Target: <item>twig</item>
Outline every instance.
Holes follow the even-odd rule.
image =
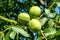
[[[40,17],[36,18],[40,20],[44,15],[43,12]]]
[[[57,3],[56,2],[52,2],[54,3],[49,7],[49,9],[52,8],[53,5]]]
[[[17,24],[18,23],[14,20],[11,20],[2,16],[0,16],[0,19],[13,23]]]
[[[5,37],[3,32],[3,40],[5,40]]]
[[[19,33],[17,33],[17,37],[16,40],[18,40],[18,37]]]
[[[4,29],[3,33],[12,27],[10,26],[5,30]]]
[[[42,0],[39,0],[40,4],[44,7],[46,8],[47,7]]]
[[[42,36],[47,40],[47,39],[42,31],[41,32]]]

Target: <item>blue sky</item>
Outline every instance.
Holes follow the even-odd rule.
[[[55,9],[57,14],[60,14],[59,10],[60,12],[59,8],[60,10],[60,8],[56,7]]]

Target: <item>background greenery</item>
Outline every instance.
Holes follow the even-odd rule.
[[[60,1],[59,0],[0,0],[0,40],[60,40],[60,11],[58,12],[58,10],[60,10],[60,6],[59,5],[60,5]],[[41,28],[41,34],[39,35],[37,33],[33,33],[26,27],[26,25],[21,26],[19,23],[18,24],[16,24],[17,23],[17,17],[21,12],[29,13],[29,9],[30,9],[30,7],[32,7],[32,6],[39,6],[42,12],[41,12],[41,14],[39,18],[36,18],[39,19],[42,23],[43,26],[42,26],[42,28]],[[57,7],[58,9],[56,9]],[[46,17],[44,18],[44,17]],[[45,19],[46,18],[46,19]],[[23,32],[22,32],[23,31]]]

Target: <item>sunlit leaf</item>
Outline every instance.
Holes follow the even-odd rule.
[[[50,12],[50,10],[45,8],[45,14],[47,14],[47,16]]]
[[[45,17],[40,20],[40,21],[42,25],[42,26],[47,22],[48,18]]]
[[[21,28],[17,27],[14,27],[13,25],[12,30],[14,31],[21,34],[26,37],[29,37],[29,34]]]
[[[42,38],[40,37],[38,37],[37,40],[42,40]]]
[[[49,28],[44,31],[46,31],[45,36],[47,36],[52,35],[56,33],[56,29],[54,28]]]
[[[50,10],[45,8],[45,13],[48,17],[53,18],[57,15],[56,14],[55,12],[53,13],[50,12]],[[54,15],[54,16],[53,17],[53,15]]]
[[[49,27],[53,27],[54,23],[52,19],[51,18],[48,22],[48,25]]]
[[[10,38],[14,39],[16,35],[16,32],[14,31],[13,30],[10,34]]]
[[[0,40],[45,40],[45,36],[47,38],[47,40],[60,40],[60,0],[0,0]],[[42,27],[41,30],[38,32],[38,30],[36,30],[37,31],[37,34],[36,35],[35,34],[34,35],[32,31],[35,31],[33,30],[31,31],[31,28],[29,28],[29,25],[27,24],[27,25],[24,25],[18,22],[17,18],[18,18],[18,16],[20,13],[28,13],[29,15],[31,15],[29,14],[30,12],[29,11],[32,6],[39,6],[39,8],[41,9],[41,13],[40,16],[37,15],[38,17],[36,19],[38,19],[41,22]],[[11,26],[11,25],[15,25],[15,26]],[[19,26],[16,26],[16,25],[19,25]],[[34,12],[36,12],[33,10]],[[12,27],[12,28],[9,28]],[[23,23],[25,23],[23,22]],[[3,31],[1,32],[1,31]],[[43,33],[41,34],[41,33]],[[39,10],[38,11],[39,11]],[[31,17],[31,16],[30,16]],[[34,17],[35,17],[35,16]],[[9,27],[10,26],[10,27]],[[25,26],[26,26],[26,27]],[[28,26],[28,27],[27,26]],[[41,31],[42,30],[42,31]],[[36,32],[35,32],[36,33]],[[38,37],[39,36],[39,37]]]
[[[58,3],[57,1],[57,6],[60,7],[60,0]]]
[[[3,36],[3,40],[5,40],[5,36]]]
[[[50,13],[48,16],[52,18],[54,18],[56,15],[56,13]],[[54,15],[54,16],[53,17],[53,15]]]

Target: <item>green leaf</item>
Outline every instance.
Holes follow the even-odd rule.
[[[45,13],[48,15],[50,12],[50,10],[45,8]]]
[[[45,33],[45,37],[46,36],[52,35],[56,33],[56,29],[52,27],[53,28],[48,28],[44,31],[46,31]],[[49,31],[47,31],[47,30],[48,30]]]
[[[12,29],[14,31],[21,34],[26,37],[29,37],[29,34],[21,28],[13,26]]]
[[[54,23],[52,19],[51,18],[48,22],[48,25],[49,27],[53,27]]]
[[[60,0],[58,3],[57,1],[57,6],[60,7]]]
[[[60,24],[60,15],[58,15],[57,17],[56,15],[55,22],[59,24]]]
[[[60,35],[60,29],[56,31],[58,32],[55,33],[55,35]]]
[[[0,31],[0,40],[2,40],[3,36],[2,38],[2,33]]]
[[[16,35],[16,32],[14,31],[13,30],[10,34],[10,38],[14,39]]]
[[[42,25],[42,26],[47,22],[48,18],[45,17],[40,20],[40,21]]]
[[[45,8],[45,14],[51,18],[54,18],[56,15],[55,11],[54,13],[49,12],[51,11],[50,10]],[[54,15],[54,16],[53,17],[53,15]]]
[[[37,40],[42,40],[42,38],[40,37],[38,37]]]
[[[5,36],[5,40],[10,40],[9,36],[11,32],[10,30],[9,32],[7,32]]]
[[[56,15],[56,13],[52,13],[48,14],[49,17],[54,18]]]
[[[10,25],[4,25],[4,29],[7,29],[9,26]]]
[[[3,36],[3,40],[5,40],[5,36]]]

